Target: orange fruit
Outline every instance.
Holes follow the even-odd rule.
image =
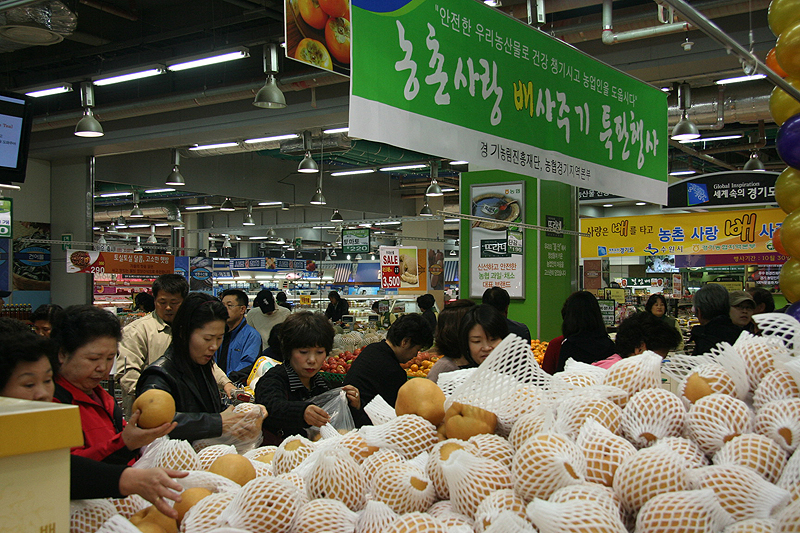
[[[142,428],[147,429],[155,428],[165,423],[172,422],[176,411],[174,398],[168,392],[157,389],[150,389],[141,394],[134,402],[132,407],[133,411],[140,410],[141,412],[137,425]]]
[[[181,493],[181,501],[175,503],[173,507],[178,514],[177,523],[180,524],[186,512],[193,506],[202,499],[212,494],[211,490],[201,487],[193,487],[195,488],[190,488]]]

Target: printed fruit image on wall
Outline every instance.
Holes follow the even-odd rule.
[[[325,28],[325,34],[326,42],[329,52],[337,61],[348,64],[350,63],[350,23],[347,19],[340,17],[331,17],[327,22]]]
[[[323,29],[328,19],[328,15],[321,9],[318,0],[298,0],[298,6],[302,19],[310,26],[317,29]]]
[[[295,58],[302,61],[328,70],[332,70],[332,62],[331,57],[326,47],[319,41],[309,38],[304,38],[298,45],[295,54]]]
[[[286,14],[286,39],[285,48],[287,57],[318,68],[349,76],[350,72],[351,55],[350,0],[285,0]]]

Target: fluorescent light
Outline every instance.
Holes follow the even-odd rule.
[[[269,238],[266,236],[251,236],[250,235],[249,240],[265,240]]]
[[[301,137],[297,134],[282,134],[284,135],[279,135],[267,137],[251,139],[247,139],[243,141],[246,144],[264,143],[267,142],[285,140],[298,138]]]
[[[238,142],[228,142],[226,143],[221,143],[206,145],[200,145],[188,148],[190,151],[209,150],[213,149],[233,147],[238,146]]]
[[[335,226],[313,226],[312,230],[313,229],[318,229],[316,230],[325,229],[335,229]]]
[[[214,207],[215,206],[204,204],[201,204],[197,205],[192,205],[184,207],[185,210],[194,210],[209,209],[213,209]]]
[[[118,229],[121,229],[128,228],[128,226],[124,224],[120,225],[116,225],[114,226]]]
[[[170,226],[170,224],[166,223],[157,223],[153,225],[157,227],[163,227]]]
[[[158,188],[156,189],[150,189],[143,191],[146,193],[153,194],[158,193],[173,192],[177,190],[173,188]]]
[[[131,192],[113,192],[111,193],[102,193],[98,196],[104,198],[117,197],[128,196],[134,194]]]
[[[753,74],[755,75],[741,76],[723,79],[715,81],[715,84],[720,85],[738,83],[757,80],[766,78],[766,74]]]
[[[688,169],[686,170],[681,170],[670,172],[669,175],[672,176],[691,175],[697,173],[697,171],[692,169]]]
[[[603,204],[604,209],[605,208],[609,208],[615,206],[612,204]]]
[[[331,129],[323,130],[322,134],[328,134],[345,133],[349,132],[349,126],[347,127],[333,128]]]
[[[708,142],[724,140],[739,139],[743,137],[743,134],[732,134],[728,135],[724,135],[701,138],[691,139],[678,141],[682,144],[704,142]]]
[[[21,190],[21,187],[16,185],[6,184],[4,184],[0,183],[0,189],[4,189]]]
[[[128,228],[132,229],[139,228],[146,228],[150,226],[150,224],[132,224],[128,225]]]
[[[638,206],[643,206],[647,204],[646,202],[636,202],[635,205]]]
[[[284,202],[276,201],[268,201],[266,202],[259,202],[258,205],[261,206],[282,206]]]
[[[72,85],[68,83],[62,83],[54,86],[42,87],[33,88],[25,92],[26,95],[36,98],[41,97],[69,92],[73,91]]]
[[[357,226],[362,227],[368,228],[371,227],[371,224],[367,223],[362,223]]]
[[[659,89],[663,92],[667,93],[671,92],[671,87],[662,87]]]
[[[380,171],[387,172],[393,171],[408,170],[428,168],[428,164],[410,164],[408,165],[404,165],[392,167],[384,167],[380,168]]]
[[[452,192],[456,191],[456,189],[451,187],[443,187],[441,188],[442,192]]]
[[[397,225],[402,224],[402,221],[384,221],[382,222],[377,222],[373,224],[379,226],[388,225]]]
[[[446,218],[442,221],[445,223],[451,223],[458,222],[462,219],[456,218]]]
[[[468,161],[460,160],[458,161],[451,161],[450,163],[451,167],[453,165],[465,165],[470,163]]]
[[[249,57],[249,50],[243,47],[232,51],[220,51],[213,55],[197,56],[190,57],[175,63],[167,63],[167,69],[171,71],[179,71],[240,59]]]
[[[340,171],[335,172],[331,172],[330,176],[341,176],[354,175],[374,173],[376,171],[373,169],[358,169],[354,170]]]
[[[151,77],[164,73],[165,69],[160,66],[146,69],[96,79],[93,79],[92,83],[96,86],[102,86]]]

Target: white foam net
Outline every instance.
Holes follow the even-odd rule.
[[[598,385],[603,383],[608,372],[608,369],[577,361],[572,359],[568,359],[565,364],[564,370],[557,375],[577,387],[593,385]]]
[[[637,517],[636,528],[636,533],[661,533],[671,531],[691,533],[717,533],[732,522],[717,502],[713,491],[706,489],[663,493],[651,499],[643,505]]]
[[[479,533],[537,533],[536,530],[526,518],[522,517],[515,513],[507,510],[503,510],[498,512],[487,527],[482,527],[482,522],[477,522],[477,526],[475,530]]]
[[[366,505],[363,511],[359,515],[355,524],[355,533],[383,533],[387,527],[391,525],[399,516],[389,506],[382,502],[371,500]]]
[[[593,483],[586,483],[584,484],[572,485],[559,489],[552,494],[548,501],[555,503],[563,503],[575,500],[587,501],[592,502],[601,507],[614,516],[621,516],[621,503],[611,488],[605,486]]]
[[[384,424],[396,418],[397,416],[395,409],[384,400],[381,395],[376,395],[364,408],[373,425],[378,426],[376,425]]]
[[[693,441],[683,437],[668,437],[663,439],[659,439],[656,444],[668,446],[677,453],[688,463],[690,467],[699,467],[709,465],[709,460],[697,444]]]
[[[428,452],[438,440],[436,427],[428,421],[417,415],[408,414],[400,416],[380,426],[363,426],[360,431],[368,445],[384,448],[388,448],[396,451],[405,457],[410,459],[424,452]]]
[[[687,415],[686,422],[687,433],[698,445],[705,454],[710,456],[717,452],[723,444],[735,436],[751,432],[753,420],[753,414],[746,404],[742,401],[727,395],[719,394],[711,394],[700,399],[692,406]]]
[[[201,499],[198,503],[191,507],[184,517],[181,523],[181,531],[185,533],[205,533],[225,524],[220,521],[220,515],[236,496],[237,492],[220,492]],[[241,486],[237,488],[241,491]]]
[[[468,439],[469,442],[477,447],[480,456],[497,461],[505,465],[506,467],[511,468],[514,452],[514,448],[507,439],[495,434],[484,434],[486,433],[473,436]]]
[[[776,442],[766,436],[755,434],[745,434],[729,440],[713,457],[713,464],[718,465],[737,465],[746,467],[751,469],[772,483],[776,483],[780,477],[787,460],[786,454]]]
[[[474,455],[480,455],[478,449],[474,444],[458,439],[448,439],[438,443],[431,449],[425,469],[427,475],[433,484],[439,498],[445,500],[449,499],[449,489],[441,466],[446,459],[443,454],[449,457],[449,454],[457,449],[463,449]]]
[[[388,463],[379,468],[372,480],[372,498],[386,504],[397,513],[401,514],[415,511],[422,512],[429,508],[436,499],[436,491],[433,484],[422,468],[415,467],[408,463]]]
[[[794,501],[800,499],[800,452],[795,451],[790,457],[786,463],[780,478],[779,479],[776,484],[780,487],[790,492]]]
[[[643,389],[656,388],[661,387],[661,366],[662,358],[657,354],[651,351],[646,352],[626,358],[614,364],[605,376],[604,385],[616,387],[624,390],[630,396]],[[620,403],[623,407],[627,398]]]
[[[367,458],[379,448],[375,447],[370,447],[358,430],[353,430],[344,435],[336,444],[338,448],[345,450],[358,464],[362,464],[366,458]]]
[[[437,384],[442,390],[446,397],[450,397],[457,388],[470,378],[477,368],[467,368],[441,374],[440,374],[437,380]]]
[[[619,517],[614,515],[594,502],[585,500],[573,500],[557,503],[536,498],[528,505],[527,510],[528,517],[541,533],[627,533],[627,530]]]
[[[518,449],[529,438],[535,434],[547,431],[551,431],[555,422],[555,410],[547,408],[541,407],[533,411],[522,415],[518,418],[512,427],[508,440],[514,449]]]
[[[595,483],[610,487],[613,481],[616,470],[623,461],[636,453],[636,448],[625,439],[612,433],[607,428],[590,419],[583,426],[577,438],[576,443],[583,453],[586,461],[586,480]]]
[[[632,513],[637,511],[650,499],[660,494],[687,489],[686,471],[688,466],[685,460],[668,446],[655,445],[651,447],[639,450],[633,455],[625,459],[616,470],[613,482],[613,488],[622,503],[625,510]]]
[[[221,518],[231,526],[248,530],[254,533],[280,533],[287,532],[290,528],[294,518],[301,506],[302,500],[298,490],[291,482],[275,477],[260,477],[252,480],[245,484],[224,512]]]
[[[786,369],[778,368],[764,376],[755,391],[753,398],[753,407],[758,410],[768,403],[773,401],[785,399],[800,398],[800,388],[794,376]],[[800,364],[800,358],[796,361]]]
[[[155,466],[171,469],[180,470],[200,470],[200,462],[196,452],[188,441],[182,440],[167,440],[162,443],[160,448]]]
[[[121,515],[115,515],[110,518],[98,529],[96,533],[141,533],[141,531],[129,521]]]
[[[380,449],[368,457],[362,464],[363,471],[369,482],[372,483],[376,473],[383,465],[391,463],[401,463],[405,462],[405,458],[395,451],[390,449]]]
[[[797,449],[800,442],[800,399],[788,399],[784,400],[777,400],[766,404],[757,413],[755,419],[755,431],[774,440],[785,450],[790,453]]]
[[[273,458],[272,463],[273,474],[277,475],[290,472],[304,461],[315,449],[315,444],[311,441],[301,436],[296,435],[287,438],[282,441],[278,447]]]
[[[748,468],[734,465],[720,466],[713,465],[690,471],[687,475],[692,489],[709,489],[713,490],[721,507],[725,510],[734,522],[754,518],[769,518],[772,513],[789,502],[790,496],[788,492],[770,483]]]
[[[308,500],[306,494],[304,480],[302,476],[295,471],[290,472],[278,475],[277,477],[293,484],[298,490],[304,503],[307,503]]]
[[[199,470],[207,471],[213,462],[220,456],[228,454],[236,454],[237,452],[236,447],[232,445],[217,444],[203,448],[198,452]]]
[[[116,508],[110,501],[103,499],[95,499],[91,500],[72,500],[70,503],[70,533],[95,533],[105,522],[118,513]]]
[[[650,445],[656,440],[661,438],[682,436],[686,414],[683,404],[677,396],[664,388],[642,390],[633,395],[623,410],[621,424],[622,434],[637,446],[642,447]]]
[[[128,518],[145,508],[151,505],[149,502],[137,494],[133,494],[124,498],[110,500],[119,514],[126,518]]]
[[[795,533],[800,531],[800,502],[795,501],[780,512],[777,518],[776,529],[777,533]]]
[[[250,459],[255,460],[269,458],[269,461],[264,463],[270,465],[272,458],[277,450],[277,446],[268,445],[256,448],[245,453],[244,456]]]
[[[292,531],[294,533],[317,533],[321,532],[340,533],[353,533],[355,526],[357,515],[341,502],[329,499],[318,499],[309,502],[301,508],[296,518]]]
[[[463,450],[455,450],[442,466],[443,472],[450,491],[450,499],[453,510],[474,519],[475,512],[478,506],[488,495],[497,490],[513,488],[512,473],[503,464],[493,460],[473,455]]]
[[[773,519],[749,519],[743,521],[737,522],[725,528],[722,533],[776,533],[777,521]]]
[[[392,523],[386,531],[386,533],[448,533],[443,524],[435,518],[427,514],[420,512],[411,512],[400,517]]]
[[[710,362],[701,364],[694,368],[684,381],[680,381],[677,392],[688,408],[700,398],[710,394],[717,393],[735,396],[736,390],[736,386],[732,377],[725,368],[714,362]]]
[[[576,391],[576,393],[568,394],[556,404],[556,418],[553,427],[554,432],[565,434],[571,439],[575,438],[586,420],[591,419],[602,425],[615,434],[619,433],[622,414],[622,409],[611,401],[588,394],[581,394]],[[585,389],[577,389],[582,392]]]
[[[517,494],[528,503],[536,497],[547,498],[556,490],[568,485],[582,483],[585,479],[587,466],[585,457],[581,449],[564,435],[549,432],[535,435],[527,440],[517,451],[514,457],[512,469],[515,478],[514,487]]]
[[[184,487],[184,489],[199,487],[205,488],[213,492],[238,492],[241,487],[238,483],[215,473],[200,471],[190,471],[187,477],[181,478],[175,480]]]
[[[775,358],[784,358],[788,355],[788,351],[780,339],[772,338],[765,336],[755,336],[743,333],[734,345],[735,349],[740,353],[745,363],[747,376],[750,390],[755,390],[762,378],[775,369]]]
[[[790,350],[797,351],[800,346],[800,323],[792,316],[782,313],[761,313],[763,314],[754,315],[753,319],[761,332],[761,337],[771,338],[779,340]]]
[[[492,493],[479,504],[475,513],[475,519],[476,531],[480,532],[485,530],[491,525],[497,521],[501,514],[510,512],[523,520],[527,523],[526,502],[521,498],[511,489],[501,489]]]
[[[354,511],[361,510],[365,505],[369,484],[361,466],[344,450],[334,449],[319,451],[314,454],[307,460],[309,467],[304,476],[306,493],[309,499],[328,498],[340,501]]]

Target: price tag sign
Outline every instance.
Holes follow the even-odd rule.
[[[300,295],[300,304],[303,305],[310,305],[311,303],[311,295]]]
[[[399,247],[392,247],[380,246],[380,253],[381,275],[381,288],[399,288],[401,285],[400,270]]]
[[[347,254],[352,253],[361,253],[370,251],[370,230],[367,228],[361,228],[357,229],[342,229],[342,246],[343,252]]]

